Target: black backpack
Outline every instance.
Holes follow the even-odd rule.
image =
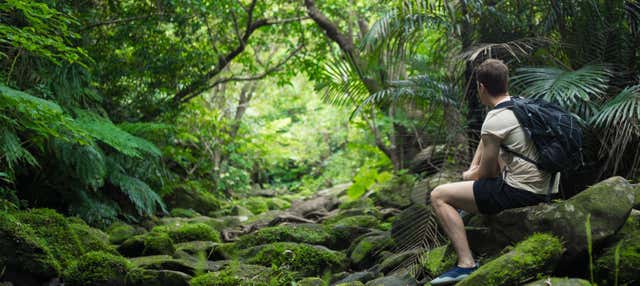
[[[510,101],[498,104],[496,108],[506,107],[512,110],[525,132],[532,140],[538,153],[537,162],[505,146],[501,146],[504,150],[536,165],[538,169],[553,174],[549,189],[548,196],[550,196],[557,172],[573,170],[583,165],[582,148],[583,133],[580,122],[572,115],[557,105],[541,99],[528,99],[513,96]]]

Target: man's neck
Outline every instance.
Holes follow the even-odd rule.
[[[508,92],[507,92],[497,96],[490,96],[488,99],[491,107],[493,108],[501,102],[510,100],[510,96]]]

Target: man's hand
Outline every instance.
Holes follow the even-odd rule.
[[[476,180],[477,178],[477,173],[479,166],[471,166],[470,168],[462,173],[462,176],[463,180],[467,181],[468,180]]]

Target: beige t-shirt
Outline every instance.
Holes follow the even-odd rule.
[[[510,149],[526,156],[535,161],[537,160],[537,152],[531,139],[527,137],[523,129],[512,111],[506,108],[497,108],[488,112],[481,129],[481,135],[490,134],[494,135],[501,139],[500,144],[505,146]],[[538,194],[547,194],[552,174],[541,171],[533,164],[500,148],[500,158],[504,164],[502,171],[506,173],[504,180],[509,185],[513,187],[525,190]],[[560,175],[557,174],[552,193],[557,193],[559,184]]]

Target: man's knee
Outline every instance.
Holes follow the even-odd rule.
[[[433,190],[430,195],[430,198],[432,205],[436,206],[440,204],[445,202],[446,194],[447,191],[445,185],[440,185],[433,189]]]

